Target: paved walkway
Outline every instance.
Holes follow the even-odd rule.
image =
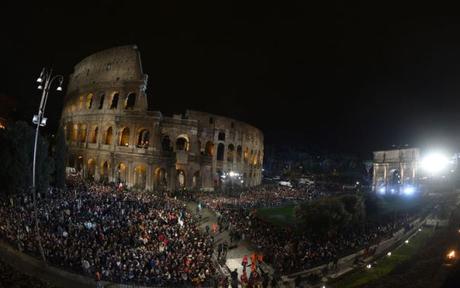
[[[250,255],[255,251],[251,247],[249,241],[240,241],[236,243],[236,247],[228,250],[227,254],[226,267],[227,268],[225,272],[227,274],[237,268],[238,275],[239,279],[243,272],[243,268],[241,264],[243,258],[246,254],[250,259]],[[204,232],[206,231],[206,226],[212,227],[212,224],[217,224],[217,216],[214,211],[208,208],[202,208],[200,213],[202,217],[200,225],[200,229]],[[235,241],[233,244],[230,244],[230,237],[228,231],[224,231],[220,233],[212,234],[215,238],[215,253],[217,256],[217,245],[225,241],[231,246],[235,245]],[[195,202],[187,202],[187,209],[192,213],[196,215],[197,211],[196,210],[198,204]],[[264,271],[270,275],[273,275],[273,268],[267,264],[263,264],[261,267]],[[247,270],[248,273],[248,267]]]

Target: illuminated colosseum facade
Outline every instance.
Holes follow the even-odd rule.
[[[188,110],[183,114],[167,117],[158,111],[149,111],[146,90],[148,77],[143,72],[139,52],[136,46],[123,46],[102,51],[89,56],[76,65],[70,77],[61,120],[66,136],[69,154],[68,165],[77,169],[85,177],[113,182],[121,182],[131,187],[143,190],[162,190],[172,191],[184,188],[189,189],[211,190],[228,185],[254,186],[261,183],[264,147],[263,142],[263,133],[257,128],[237,120],[208,113]]]

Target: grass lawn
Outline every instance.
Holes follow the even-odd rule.
[[[261,218],[275,225],[279,226],[292,225],[296,224],[296,220],[294,215],[294,211],[295,205],[288,205],[288,206],[273,208],[261,208],[257,210],[257,215]]]
[[[431,237],[433,233],[432,229],[425,228],[410,239],[409,244],[404,244],[398,248],[392,251],[392,255],[390,257],[386,256],[377,261],[377,265],[376,265],[370,269],[366,269],[366,268],[355,270],[337,279],[332,281],[329,285],[333,287],[348,288],[358,287],[365,284],[382,277],[389,273],[399,264],[410,259],[427,241]]]

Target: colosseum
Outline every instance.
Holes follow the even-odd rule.
[[[262,132],[254,126],[229,118],[203,112],[188,110],[183,114],[167,116],[158,111],[149,111],[146,90],[148,77],[143,72],[139,50],[136,46],[123,46],[106,50],[90,55],[75,66],[73,72],[70,76],[61,119],[61,124],[65,132],[69,153],[68,166],[76,168],[85,177],[124,184],[134,189],[174,191],[180,189],[198,189],[208,191],[225,187],[229,185],[253,186],[261,183],[264,149]]]

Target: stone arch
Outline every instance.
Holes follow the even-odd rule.
[[[165,135],[165,137],[164,135],[161,143],[163,152],[164,151],[172,151],[171,142],[171,141],[168,135]]]
[[[217,159],[218,161],[222,161],[224,160],[225,146],[223,143],[219,143],[217,149]]]
[[[136,99],[136,93],[132,92],[130,92],[127,96],[125,103],[125,109],[133,109],[135,105]]]
[[[135,167],[134,172],[134,185],[139,189],[144,190],[146,186],[146,169],[145,165],[139,165]]]
[[[118,92],[114,92],[112,95],[111,100],[110,109],[117,109],[119,100],[119,94]]]
[[[97,143],[98,131],[98,126],[96,126],[91,130],[90,143]]]
[[[105,97],[105,94],[103,93],[101,93],[99,97],[100,97],[99,100],[99,104],[98,108],[99,110],[103,109]]]
[[[188,136],[184,134],[180,135],[176,138],[176,151],[188,151],[189,149],[190,142]]]
[[[87,173],[86,173],[88,178],[93,179],[94,179],[95,175],[96,163],[94,159],[89,159],[87,162]]]
[[[233,144],[229,144],[227,150],[227,161],[229,162],[233,162],[234,158],[234,154],[235,150],[234,152],[235,149]]]
[[[159,188],[166,188],[167,186],[168,181],[167,180],[167,173],[165,169],[160,167],[156,169],[155,168],[155,173],[154,177],[155,181],[155,186]]]
[[[186,184],[186,175],[184,171],[185,170],[179,169],[177,171],[177,187],[181,188],[185,188]]]
[[[108,181],[110,165],[108,162],[109,161],[104,161],[101,165],[101,171],[100,175],[102,180],[107,181]]]
[[[77,141],[78,139],[78,124],[74,124],[72,125],[71,140],[73,141]]]
[[[84,143],[86,142],[87,134],[87,128],[86,124],[82,124],[80,127],[80,142]]]
[[[257,164],[258,158],[257,151],[253,151],[252,160],[252,165],[256,166]]]
[[[206,142],[205,150],[205,154],[212,157],[214,154],[214,143],[210,141]]]
[[[237,151],[236,156],[237,162],[241,162],[242,158],[242,146],[240,145],[237,146]]]
[[[117,165],[116,170],[116,179],[117,183],[121,182],[125,183],[127,180],[128,172],[128,168],[126,164],[122,162],[121,162]]]
[[[86,97],[86,107],[88,110],[92,108],[93,102],[93,93],[88,93]]]
[[[82,94],[79,99],[79,109],[82,110],[84,105],[84,97]]]
[[[83,156],[81,155],[79,155],[76,160],[76,164],[75,167],[78,172],[81,172],[83,169],[84,162],[83,161]]]
[[[245,147],[244,152],[244,162],[247,163],[248,163],[249,154],[249,150],[248,147]]]
[[[150,137],[150,133],[148,129],[141,129],[138,134],[137,147],[142,148],[147,148],[149,147]]]
[[[193,175],[192,182],[192,188],[196,189],[201,187],[201,182],[200,171],[196,171]]]
[[[109,127],[106,131],[105,137],[105,141],[103,142],[107,145],[112,145],[113,137],[113,128],[111,127]]]
[[[399,169],[391,169],[388,174],[388,184],[391,185],[399,185],[401,182],[401,174]]]
[[[121,130],[120,137],[119,145],[122,146],[129,146],[130,129],[127,127],[126,127]]]

